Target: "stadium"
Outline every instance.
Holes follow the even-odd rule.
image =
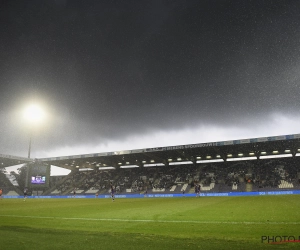
[[[0,250],[60,249],[64,250],[117,249],[173,250],[196,249],[299,249],[300,243],[300,85],[300,0],[247,1],[227,0],[195,0],[121,1],[45,0],[17,1],[3,0],[0,5],[0,139]]]
[[[33,159],[1,154],[1,171],[0,187],[3,191],[1,202],[1,229],[8,249],[22,248],[35,243],[30,237],[37,234],[55,248],[98,249],[96,242],[103,245],[105,249],[119,248],[130,249],[144,248],[167,249],[226,249],[230,247],[236,249],[268,248],[278,244],[285,248],[299,248],[299,232],[300,216],[299,212],[300,176],[300,134],[288,135],[163,147],[48,158]],[[18,174],[14,176],[18,184],[13,184],[9,179],[10,174],[4,172],[5,167],[24,163]],[[50,166],[56,166],[71,170],[67,176],[50,176]],[[9,241],[16,230],[23,245],[14,245]],[[68,244],[63,241],[52,242],[63,237],[71,238]],[[22,191],[28,187],[28,198],[24,198]],[[114,201],[111,196],[111,187],[115,188]],[[200,187],[199,191],[195,193],[196,187]]]

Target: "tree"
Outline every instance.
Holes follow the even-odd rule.
[[[17,169],[18,170],[18,174],[14,172],[11,172],[12,175],[14,175],[18,183],[20,188],[23,189],[24,189],[25,185],[25,181],[27,168],[27,165],[23,165],[23,166]]]

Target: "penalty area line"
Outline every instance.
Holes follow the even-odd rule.
[[[26,218],[35,219],[47,219],[68,220],[90,221],[102,221],[123,222],[132,222],[153,223],[184,223],[205,224],[235,224],[256,225],[265,225],[263,224],[270,225],[281,225],[279,224],[286,225],[300,225],[300,222],[276,222],[268,221],[264,222],[246,221],[206,221],[184,220],[164,220],[134,219],[129,219],[107,218],[89,218],[67,217],[60,217],[38,216],[31,216],[11,215],[0,215],[0,217]]]

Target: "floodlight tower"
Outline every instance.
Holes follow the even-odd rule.
[[[34,127],[36,126],[44,120],[45,116],[45,114],[43,110],[40,105],[34,104],[30,104],[32,105],[27,106],[24,111],[24,117],[30,127],[29,143],[28,152],[28,158],[30,158],[31,152],[32,136]],[[29,167],[27,164],[25,187],[28,187],[28,181]]]

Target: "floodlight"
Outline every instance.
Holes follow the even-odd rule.
[[[26,119],[30,122],[40,122],[45,118],[45,114],[43,110],[40,105],[34,104],[32,104],[28,106],[27,107],[24,111],[24,115],[25,119]]]
[[[23,114],[25,119],[29,122],[31,126],[41,122],[45,117],[45,114],[43,110],[40,105],[34,104],[28,105],[25,109]],[[32,127],[31,129],[29,143],[28,154],[28,158],[30,158],[31,150],[32,132],[33,134]],[[29,168],[27,164],[26,178],[25,182],[25,186],[28,186],[28,180]]]

